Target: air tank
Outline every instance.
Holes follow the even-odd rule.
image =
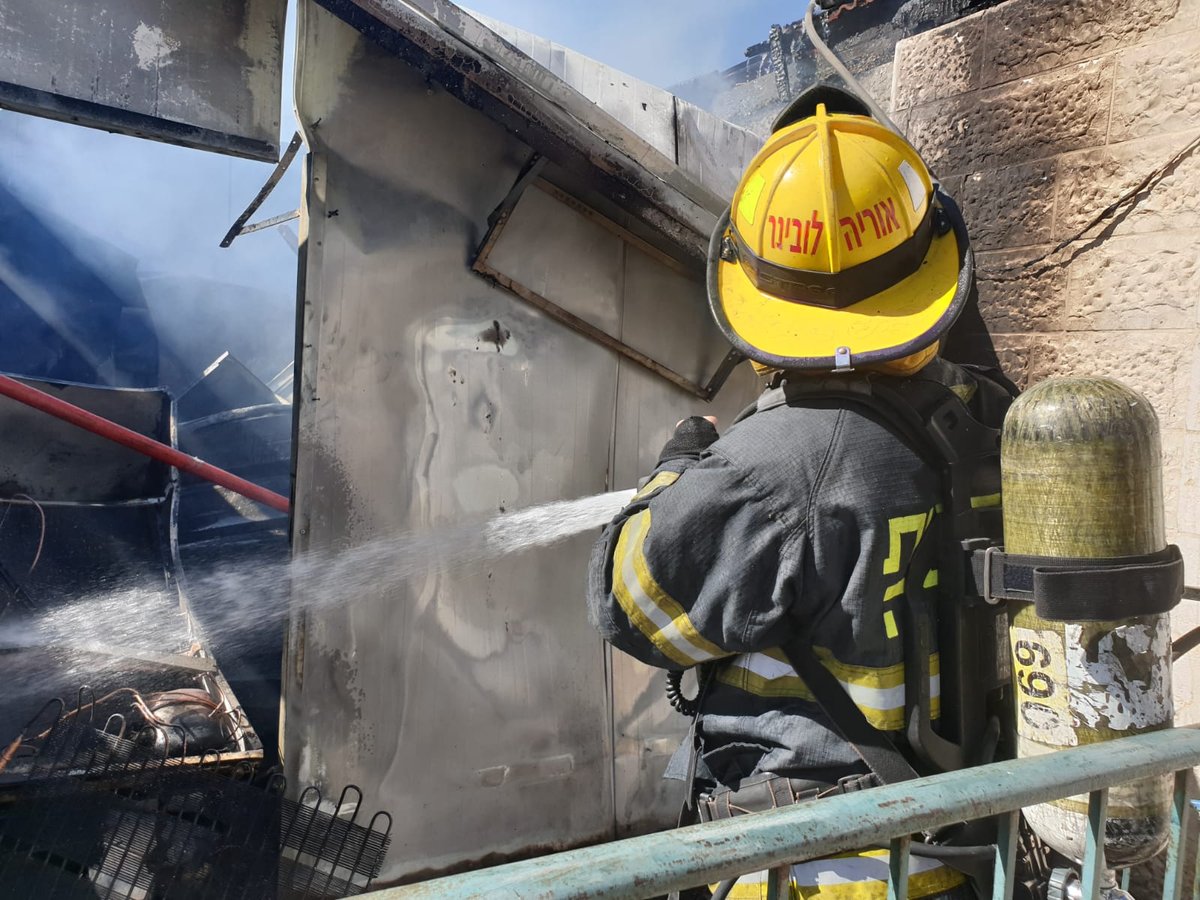
[[[1002,479],[1005,546],[1009,553],[1052,557],[1101,558],[1144,555],[1165,549],[1159,427],[1155,413],[1146,398],[1117,381],[1098,377],[1053,378],[1034,386],[1013,403],[1002,431]],[[1015,604],[1009,609],[1018,756],[1022,758],[1172,727],[1170,632],[1168,615],[1136,616],[1116,621],[1057,622],[1038,618],[1032,604]],[[1110,789],[1105,844],[1108,866],[1121,867],[1147,859],[1160,851],[1167,841],[1171,792],[1167,776],[1121,784]],[[1023,810],[1035,832],[1054,849],[1079,861],[1083,858],[1087,816],[1087,796],[1075,796]]]

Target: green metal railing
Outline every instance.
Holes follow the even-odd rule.
[[[1003,824],[995,855],[995,900],[1011,900],[1020,808],[1080,794],[1090,794],[1087,848],[1081,869],[1083,898],[1097,898],[1104,869],[1102,846],[1109,786],[1175,772],[1175,791],[1163,898],[1200,897],[1200,883],[1191,885],[1191,893],[1182,893],[1185,864],[1182,855],[1188,818],[1187,774],[1200,763],[1200,730],[1190,727],[1150,733],[1027,759],[1002,762],[761,813],[648,835],[371,893],[373,900],[416,900],[420,898],[645,898],[771,869],[771,897],[786,897],[791,864],[886,842],[892,850],[888,900],[906,900],[910,835],[959,822],[999,815]]]

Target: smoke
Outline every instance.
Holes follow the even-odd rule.
[[[164,352],[159,382],[179,392],[222,352],[229,350],[265,381],[290,361],[293,345],[296,262],[295,249],[274,229],[241,237],[227,250],[217,243],[271,171],[270,165],[0,111],[0,180],[58,232],[83,257],[106,245],[136,260],[136,272]],[[601,7],[550,0],[474,0],[468,4],[483,13],[576,50],[652,84],[666,86],[737,63],[746,47],[763,39],[771,22],[789,22],[801,14],[803,4],[771,0],[731,4],[718,0],[610,0]],[[264,218],[299,206],[301,165],[296,163],[255,218]],[[294,56],[294,24],[286,28],[282,146],[295,128],[290,94]],[[123,277],[100,266],[97,276]]]
[[[99,279],[112,282],[125,274],[106,269],[104,248],[114,248],[136,261],[137,287],[145,296],[166,358],[174,354],[176,362],[163,368],[163,382],[180,391],[218,355],[228,349],[267,379],[292,358],[297,253],[274,229],[241,237],[228,249],[218,248],[219,241],[271,172],[272,164],[239,159],[0,110],[0,181],[80,257],[90,261]],[[255,218],[264,218],[299,206],[301,167],[298,160]],[[287,28],[281,146],[286,144],[294,129],[290,92],[294,29]]]
[[[608,0],[601,4],[564,3],[559,0],[466,0],[465,6],[570,48],[649,83],[665,88],[703,74],[732,66],[743,58],[745,48],[766,39],[770,24],[793,22],[801,17],[807,3],[781,0],[743,0],[734,4],[720,0]]]
[[[60,234],[67,241],[90,240],[113,245],[137,257],[141,270],[210,279],[218,272],[222,280],[268,290],[277,284],[281,267],[294,281],[295,257],[282,240],[269,234],[247,236],[225,251],[217,246],[222,236],[271,171],[270,165],[95,130],[0,110],[0,178],[27,203],[53,221],[72,223],[83,235]],[[298,206],[299,174],[297,170],[277,190],[263,216]]]

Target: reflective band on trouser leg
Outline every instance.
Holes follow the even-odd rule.
[[[885,850],[870,850],[796,864],[792,868],[791,896],[800,900],[886,900],[889,865],[889,852]],[[931,899],[967,883],[964,875],[934,860],[913,856],[910,858],[909,897],[913,900]],[[730,900],[766,900],[768,872],[757,872],[741,877],[729,895]]]

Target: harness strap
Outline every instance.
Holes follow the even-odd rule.
[[[967,564],[961,541],[999,532],[991,510],[975,509],[970,499],[975,468],[998,455],[999,431],[976,420],[963,400],[944,384],[934,380],[912,379],[899,383],[887,378],[830,378],[784,382],[761,396],[753,412],[763,412],[803,398],[848,403],[869,409],[942,475],[945,509],[938,521],[937,534],[918,544],[917,555],[940,568],[944,611],[950,618],[970,615],[960,600]],[[955,705],[962,744],[945,739],[933,729],[929,685],[929,655],[937,641],[933,629],[934,600],[919,582],[910,588],[906,602],[905,655],[907,739],[918,759],[934,770],[947,771],[963,767],[972,760],[984,717],[983,697],[965,698]],[[886,736],[872,728],[843,688],[809,651],[787,655],[826,713],[867,764],[885,782],[915,777],[913,768]],[[960,689],[983,688],[985,681],[978,659],[963,659],[954,648],[947,648],[942,658],[949,676],[957,679]]]
[[[893,783],[918,778],[918,774],[885,733],[872,726],[841,684],[818,660],[812,647],[805,641],[797,641],[783,647],[784,654],[794,669],[799,674],[825,714],[847,742],[851,745],[881,783]]]
[[[836,784],[766,774],[743,780],[737,790],[725,789],[702,794],[699,799],[700,820],[706,822],[774,809],[867,789],[879,785],[874,773],[842,777]]]
[[[998,548],[975,550],[971,555],[971,573],[977,593],[990,603],[1005,600],[1032,602],[1039,617],[1049,621],[1112,621],[1134,617],[1167,613],[1179,603],[1184,591],[1183,560],[1178,546],[1168,545],[1164,550],[1147,555],[1106,558],[1065,558],[1010,554]]]

